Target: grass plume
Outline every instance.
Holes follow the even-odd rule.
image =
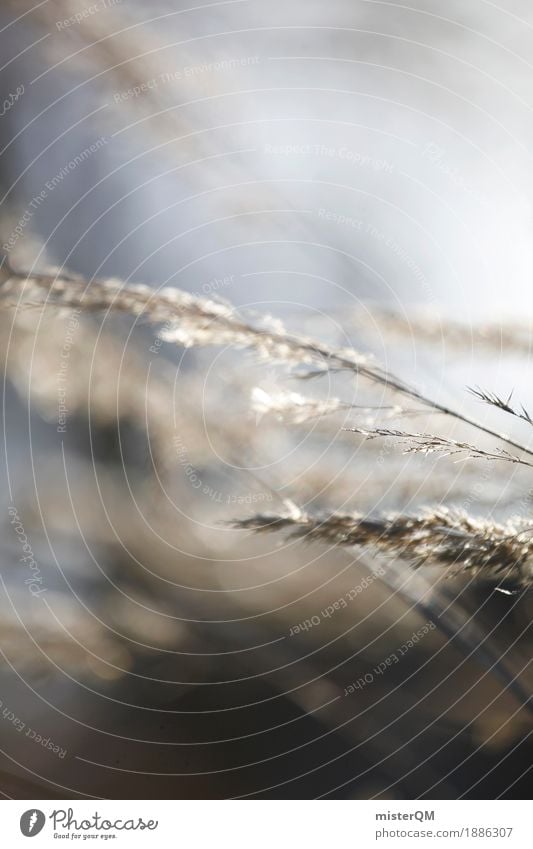
[[[402,443],[407,443],[403,453],[408,454],[416,453],[428,455],[433,454],[439,454],[446,456],[464,455],[463,459],[503,460],[515,464],[524,465],[533,468],[533,463],[510,453],[504,449],[497,448],[491,451],[480,448],[471,444],[432,434],[408,432],[383,428],[348,427],[343,430],[361,435],[369,439],[374,439],[379,437],[390,438]]]
[[[13,269],[4,261],[0,278],[3,307],[40,306],[50,308],[77,308],[88,311],[119,311],[155,324],[166,324],[160,338],[187,347],[212,345],[251,349],[264,360],[296,366],[307,365],[318,367],[325,371],[348,371],[421,404],[432,410],[464,423],[533,457],[533,451],[523,444],[429,397],[382,367],[372,358],[349,348],[337,348],[305,336],[288,333],[281,322],[268,316],[259,318],[242,315],[229,304],[196,296],[172,287],[155,290],[143,284],[127,284],[115,279],[87,281],[81,278],[46,274],[27,275]]]
[[[285,514],[258,514],[250,518],[234,521],[231,526],[240,530],[250,530],[257,533],[284,531],[292,538],[301,538],[308,542],[317,541],[332,545],[369,547],[407,559],[418,567],[430,561],[450,568],[453,575],[468,572],[499,580],[507,580],[521,588],[530,588],[533,581],[533,523],[525,520],[498,524],[489,520],[475,519],[463,512],[439,507],[429,509],[416,516],[392,514],[376,518],[365,517],[356,513],[313,516],[302,510],[293,509]]]
[[[478,387],[475,388],[469,388],[470,393],[479,400],[497,409],[523,421],[532,426],[533,426],[533,420],[524,405],[520,405],[520,410],[510,405],[514,393],[512,391],[506,400],[500,397],[497,393],[485,391]]]

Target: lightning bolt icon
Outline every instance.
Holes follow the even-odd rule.
[[[29,826],[28,830],[30,834],[31,833],[37,820],[37,812],[33,811],[30,817],[29,822]]]

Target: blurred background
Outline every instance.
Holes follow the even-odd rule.
[[[250,409],[251,391],[303,390],[285,370],[238,351],[176,348],[141,317],[28,310],[0,313],[4,428],[2,464],[0,791],[13,798],[519,798],[525,793],[531,762],[530,596],[468,576],[448,580],[431,564],[416,572],[402,562],[365,552],[236,532],[226,522],[257,512],[282,512],[289,499],[311,511],[414,512],[433,503],[496,519],[531,515],[533,486],[527,468],[403,455],[395,445],[364,441],[340,428],[363,421],[355,410],[296,426]],[[386,367],[438,399],[530,443],[530,426],[483,407],[464,388],[476,384],[532,404],[529,353],[532,305],[531,53],[533,13],[525,2],[415,0],[409,5],[385,0],[176,2],[8,0],[0,10],[1,79],[0,130],[1,252],[15,268],[167,286],[281,318],[290,329],[374,354]],[[340,374],[305,383],[304,393],[365,405],[394,403],[389,393]],[[472,430],[427,414],[412,427],[474,441]],[[395,662],[389,660],[424,627],[424,635]]]

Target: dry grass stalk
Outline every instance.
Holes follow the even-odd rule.
[[[319,541],[335,545],[372,547],[409,560],[417,567],[430,561],[449,567],[453,575],[468,572],[490,579],[506,580],[520,588],[530,588],[533,582],[533,523],[525,520],[510,521],[505,524],[498,524],[489,520],[475,519],[463,512],[440,508],[429,509],[418,516],[392,514],[377,518],[367,518],[355,513],[315,517],[294,508],[287,515],[261,514],[233,522],[231,527],[258,532],[288,530],[291,538],[302,538],[308,541]]]
[[[407,454],[418,453],[427,455],[436,453],[445,456],[453,456],[464,453],[466,459],[504,460],[510,463],[524,465],[533,468],[533,464],[506,451],[498,448],[493,451],[486,450],[467,443],[431,434],[419,433],[411,433],[403,431],[381,428],[350,427],[343,430],[359,434],[369,439],[381,437],[390,437],[408,444],[403,453]]]
[[[325,401],[319,398],[310,398],[297,392],[285,391],[269,391],[259,386],[254,386],[251,396],[252,404],[252,409],[259,417],[270,414],[274,415],[279,421],[289,424],[299,424],[343,411],[356,410],[360,413],[371,414],[378,411],[386,418],[393,418],[421,413],[421,410],[408,410],[396,404],[381,406],[370,406],[362,404],[351,404],[338,398],[327,398]],[[375,420],[373,416],[366,421],[368,425]]]
[[[336,397],[332,397],[325,400],[308,397],[292,391],[270,391],[258,386],[252,389],[251,398],[252,410],[260,417],[271,414],[284,423],[299,424],[315,419],[342,411],[356,410],[360,413],[370,414],[376,411],[380,411],[388,418],[396,417],[410,413],[399,405],[377,406],[357,405],[344,401]]]
[[[343,410],[348,410],[351,406],[337,398],[330,398],[323,400],[305,397],[298,393],[290,391],[282,391],[270,392],[257,386],[252,389],[251,400],[252,409],[259,418],[270,413],[281,421],[288,423],[298,424]]]
[[[230,346],[236,348],[252,348],[263,358],[298,365],[319,364],[324,368],[348,369],[359,372],[381,382],[387,382],[387,376],[379,367],[371,368],[368,358],[350,349],[338,350],[321,345],[303,336],[293,336],[286,333],[282,324],[267,316],[254,323],[243,317],[230,305],[205,298],[198,297],[175,288],[167,287],[157,291],[143,284],[127,284],[115,279],[86,281],[77,277],[56,276],[49,274],[25,275],[6,268],[4,263],[4,281],[2,287],[4,306],[38,306],[69,308],[77,308],[88,311],[117,311],[140,317],[152,323],[167,325],[160,335],[166,341],[175,342],[186,347],[210,345]]]
[[[60,374],[66,393],[69,418],[76,416],[89,419],[93,425],[103,426],[129,422],[140,432],[146,432],[149,436],[152,458],[160,471],[167,466],[173,432],[172,422],[174,371],[162,361],[148,372],[147,361],[130,345],[126,347],[115,334],[100,327],[86,315],[67,314],[63,317],[55,313],[44,317],[28,312],[21,312],[13,332],[7,318],[0,315],[0,332],[3,342],[0,346],[0,359],[8,376],[21,398],[28,398],[44,419],[51,422],[58,417],[58,378],[62,347],[68,338],[68,370]]]
[[[508,397],[507,400],[503,399],[495,393],[485,391],[477,387],[469,389],[470,393],[483,402],[487,404],[511,415],[516,418],[520,419],[533,426],[533,420],[526,409],[522,404],[520,410],[512,407],[510,403],[513,395],[512,391]]]
[[[86,281],[78,277],[55,276],[50,274],[27,275],[13,270],[4,261],[1,278],[4,307],[28,304],[60,308],[77,308],[90,311],[118,311],[142,318],[152,323],[166,325],[160,337],[187,347],[211,345],[253,349],[262,359],[294,365],[318,366],[325,371],[349,371],[418,402],[435,411],[460,421],[531,456],[533,452],[526,446],[453,409],[433,400],[385,370],[372,359],[350,348],[338,349],[304,336],[288,333],[280,322],[267,316],[259,320],[243,316],[229,304],[195,296],[172,287],[156,291],[143,284],[125,284],[115,279]]]
[[[269,319],[253,322],[239,313],[229,305],[194,296],[176,289],[168,289],[157,292],[145,285],[127,285],[115,280],[87,282],[79,278],[57,278],[51,275],[26,276],[8,271],[3,286],[4,304],[12,305],[17,294],[22,304],[29,303],[63,309],[76,307],[88,311],[115,310],[142,317],[153,323],[166,323],[165,338],[186,345],[225,345],[251,348],[263,358],[294,364],[320,365],[325,369],[347,369],[380,384],[428,404],[433,410],[445,411],[393,376],[389,375],[371,360],[350,349],[334,349],[305,337],[288,334],[281,325]],[[529,524],[522,524],[518,528],[478,522],[463,515],[440,510],[417,518],[397,516],[376,520],[365,519],[360,516],[333,517],[325,521],[312,519],[300,513],[295,517],[262,517],[237,523],[237,527],[269,528],[273,529],[292,525],[294,535],[328,540],[343,545],[373,545],[420,562],[433,558],[437,562],[493,576],[511,572],[520,585],[530,584],[529,545],[523,538],[531,529]],[[435,436],[383,429],[353,428],[367,437],[384,436],[411,441],[409,452],[440,452],[450,454],[464,452],[469,456],[487,459],[501,459],[530,466],[529,462],[501,449],[488,451],[466,443]],[[298,412],[298,417],[340,407],[343,401],[315,402],[292,393],[287,406]],[[445,410],[454,417],[475,425],[481,430],[513,444],[509,439],[465,418],[461,414]]]

